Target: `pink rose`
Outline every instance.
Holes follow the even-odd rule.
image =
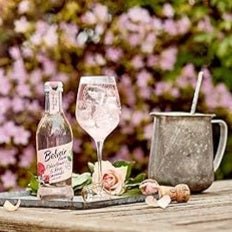
[[[124,186],[125,178],[126,180],[127,167],[115,167],[108,161],[102,161],[102,180],[103,186],[105,191],[113,195],[119,195],[122,191]],[[98,169],[98,163],[95,163],[94,170],[92,177],[92,180],[93,184],[97,184],[99,182]]]

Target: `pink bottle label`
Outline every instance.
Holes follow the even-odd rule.
[[[37,151],[37,171],[40,182],[40,183],[45,184],[51,184],[59,182],[66,180],[70,178],[72,174],[72,163],[73,158],[72,153],[72,142],[70,142],[70,143],[59,146],[58,146]]]

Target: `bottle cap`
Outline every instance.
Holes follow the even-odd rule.
[[[53,90],[54,91],[59,91],[63,92],[63,83],[59,81],[52,81],[50,82],[45,82],[44,87],[44,92],[49,92]]]

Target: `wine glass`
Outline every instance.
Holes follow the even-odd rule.
[[[98,183],[100,187],[97,191],[96,195],[100,195],[103,189],[102,182],[102,165],[101,165],[103,145],[106,138],[117,126],[119,123],[121,110],[120,101],[115,79],[113,76],[82,76],[80,80],[77,96],[76,109],[76,118],[80,126],[92,137],[95,142],[97,150],[98,168]]]

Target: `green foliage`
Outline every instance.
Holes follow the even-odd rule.
[[[121,160],[117,160],[119,161],[115,161],[113,164],[114,167],[127,167],[126,181],[131,175],[132,169],[132,168],[134,164],[134,162],[125,161]]]
[[[80,192],[84,186],[91,184],[92,180],[91,174],[87,172],[81,174],[77,174],[73,173],[72,178],[72,186],[75,193],[78,192]]]
[[[133,189],[128,189],[123,195],[123,196],[128,197],[141,195],[141,191],[137,188],[131,188]]]
[[[138,187],[143,180],[145,180],[146,176],[146,175],[145,173],[141,173],[139,174],[134,178],[129,178],[126,183],[126,186],[130,189],[134,187]]]
[[[132,167],[134,162],[129,162],[121,160],[119,161],[115,161],[112,167],[119,168],[123,167],[127,168],[127,176],[123,185],[123,187],[120,195],[127,196],[134,196],[140,194],[141,194],[139,188],[140,183],[146,178],[146,174],[142,173],[139,174],[135,177],[133,178],[129,175],[131,175]],[[72,187],[74,191],[75,195],[80,195],[82,190],[85,186],[91,186],[92,182],[92,174],[89,172],[85,172],[81,174],[73,173],[72,176]],[[39,188],[39,181],[37,176],[32,175],[29,183],[27,189],[31,194],[32,195],[36,195]],[[93,164],[89,162],[88,166],[92,173],[94,169],[95,168]],[[117,175],[117,172],[113,174]],[[117,177],[115,177],[117,181],[118,181]]]
[[[218,67],[214,69],[213,74],[213,75],[215,79],[215,81],[220,82],[224,82],[231,90],[232,88],[232,83],[231,78],[232,68],[220,67]]]
[[[39,187],[39,182],[37,176],[32,175],[29,183],[28,186],[27,190],[31,192],[30,193],[33,195],[36,195],[37,192]]]
[[[232,9],[232,2],[229,0],[212,0],[211,2],[212,6],[218,7],[216,8],[221,12],[231,11]]]

